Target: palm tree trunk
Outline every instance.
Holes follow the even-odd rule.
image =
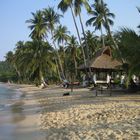
[[[77,71],[77,62],[75,56],[74,59],[75,71],[76,77],[77,75],[78,72]]]
[[[55,57],[55,61],[57,72],[58,72],[59,80],[62,81],[61,75],[60,74],[59,67],[57,66],[59,66],[57,61]]]
[[[56,56],[57,54],[59,65],[60,65],[60,69],[62,73],[63,78],[65,79],[65,77],[62,65],[60,57],[58,52],[57,49],[56,45],[53,38],[53,32],[51,31],[52,38],[53,40],[53,44],[55,48]],[[62,79],[62,78],[61,77],[61,79]]]
[[[81,48],[83,56],[84,62],[85,68],[86,66],[86,59],[84,50],[82,44],[79,31],[78,28],[74,14],[72,7],[72,5],[70,5],[70,7],[73,19],[77,33],[79,41]]]
[[[132,76],[131,70],[129,68],[127,77],[126,82],[126,86],[128,89],[130,82],[130,80]]]
[[[103,35],[102,26],[100,30],[101,31],[101,35],[102,43],[103,47],[105,47],[104,36]]]
[[[112,35],[109,24],[107,20],[106,15],[104,15],[105,21],[106,21],[107,29],[108,34],[115,47],[114,49],[116,49],[118,51],[120,58],[123,64],[124,62],[124,61],[121,53],[117,44]]]
[[[108,22],[106,22],[107,24],[107,31],[109,36],[115,47],[115,49],[119,50],[117,49],[119,49],[117,44],[112,35],[110,28],[108,24]]]
[[[17,73],[18,77],[18,83],[21,83],[21,76],[20,72],[17,68],[15,64],[13,65]]]
[[[108,35],[109,35],[111,40],[113,43],[115,47],[114,49],[116,49],[118,51],[120,58],[123,64],[124,62],[124,61],[121,53],[118,46],[111,33],[111,31],[109,25],[108,26]]]
[[[64,69],[64,74],[66,78],[66,64],[65,60],[66,54],[64,48],[64,43],[62,43],[63,49],[64,61],[63,69],[64,67],[63,71]]]
[[[39,78],[40,82],[39,80],[40,84],[42,81],[44,84],[44,79],[43,74],[41,68],[39,68]]]
[[[84,37],[84,38],[86,45],[86,51],[87,55],[88,65],[86,64],[88,67],[89,65],[90,60],[89,49],[89,47],[87,41],[85,32],[82,20],[81,15],[79,12],[79,18],[82,30]],[[91,68],[89,67],[89,75],[91,78]]]

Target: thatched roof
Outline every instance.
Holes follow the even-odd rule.
[[[98,51],[96,52],[95,56],[89,63],[87,62],[86,70],[87,69],[90,67],[92,70],[97,70],[99,69],[102,70],[100,69],[105,70],[117,70],[119,66],[120,67],[122,64],[122,63],[115,59],[113,59],[110,47],[107,46],[107,47],[102,48]],[[83,70],[85,69],[85,67],[83,63],[78,69]]]

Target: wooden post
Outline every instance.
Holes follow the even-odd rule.
[[[111,87],[110,85],[110,96],[112,96]]]
[[[103,89],[101,85],[100,89],[101,87],[101,95],[103,93]]]
[[[98,96],[97,93],[97,87],[96,90],[96,96]]]

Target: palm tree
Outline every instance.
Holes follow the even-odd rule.
[[[48,73],[53,66],[52,57],[52,47],[46,42],[42,42],[42,40],[39,44],[37,40],[33,40],[35,41],[26,42],[24,50],[22,50],[20,56],[19,54],[15,54],[17,62],[18,65],[20,70],[27,76],[28,74],[28,77],[38,81],[38,84],[40,84],[42,80],[43,82],[44,80],[45,75],[46,77],[46,73]]]
[[[31,13],[33,17],[31,18],[33,19],[26,20],[26,23],[32,24],[28,26],[31,30],[32,31],[30,35],[29,35],[32,39],[39,40],[39,41],[43,39],[46,35],[47,27],[45,22],[44,21],[43,15],[42,11],[38,10],[40,11],[36,11],[36,13]]]
[[[73,8],[74,4],[76,7],[77,4],[76,0],[74,3],[73,0],[60,0],[62,1],[58,4],[58,8],[64,13],[69,9],[67,8],[70,8],[74,23],[77,33],[79,42],[80,44],[83,56],[85,68],[86,66],[86,58],[84,50],[82,46],[82,42],[80,36],[80,35],[76,21],[75,15],[74,12],[75,10],[75,13],[79,13],[81,9],[78,7],[82,4],[80,1],[80,5],[79,3],[77,10],[75,7],[74,11]]]
[[[123,57],[119,49],[119,47],[115,40],[114,41],[114,37],[113,37],[111,32],[110,25],[113,25],[113,22],[109,17],[115,18],[115,16],[112,12],[111,14],[110,11],[108,8],[106,2],[105,4],[103,0],[99,0],[101,1],[102,8],[102,12],[104,17],[105,23],[105,27],[109,37],[110,37],[111,40],[113,44],[114,48],[114,50],[118,51],[119,57],[123,59],[121,59],[122,63],[124,63]]]
[[[5,57],[6,61],[10,66],[10,67],[14,68],[14,69],[18,75],[17,70],[15,63],[14,57],[15,57],[13,52],[12,51],[8,51],[8,52]]]
[[[87,22],[87,25],[93,25],[95,28],[95,30],[100,30],[101,32],[101,34],[103,46],[105,46],[105,44],[103,34],[102,27],[106,27],[105,28],[107,31],[109,35],[109,36],[113,37],[112,36],[110,29],[110,24],[112,27],[113,23],[113,22],[111,18],[115,18],[115,16],[112,12],[111,14],[108,8],[107,9],[107,4],[103,3],[103,1],[101,0],[95,0],[95,2],[92,6],[93,10],[89,13],[94,17],[90,18]]]
[[[86,38],[89,48],[89,54],[88,54],[90,59],[93,58],[94,55],[96,51],[100,48],[101,48],[101,44],[99,38],[99,37],[94,35],[94,32],[92,32],[88,30],[86,33]],[[83,45],[85,46],[86,45],[85,40],[83,37]]]
[[[60,69],[59,74],[60,72],[61,71],[63,79],[64,77],[65,79],[65,77],[61,61],[58,51],[56,46],[54,37],[54,33],[56,26],[60,21],[60,17],[63,17],[61,15],[56,13],[54,10],[55,9],[50,7],[48,8],[43,10],[44,17],[45,23],[46,23],[49,30],[50,30],[53,46],[54,44],[56,54],[58,59],[58,62],[60,66]],[[60,80],[62,80],[61,77]]]
[[[58,45],[61,44],[63,45],[64,48],[64,43],[69,39],[69,35],[67,35],[71,32],[68,31],[66,26],[59,25],[55,31],[54,32],[54,40],[58,42]]]
[[[89,46],[88,45],[86,36],[83,23],[82,21],[81,12],[81,7],[84,6],[85,6],[86,9],[89,13],[91,11],[91,7],[89,5],[87,1],[89,0],[74,0],[74,7],[75,15],[79,17],[79,20],[81,25],[83,36],[84,36],[85,44],[86,50],[85,48],[86,52],[85,50],[86,54],[87,62],[89,63],[90,62],[89,51]],[[89,75],[91,78],[91,70],[89,66]],[[85,67],[87,65],[85,62]]]
[[[14,64],[15,62],[14,66],[16,70],[17,74],[18,72],[19,82],[22,82],[23,78],[23,73],[25,73],[21,70],[23,69],[20,69],[18,62],[18,61],[21,57],[22,53],[23,54],[25,46],[25,43],[22,41],[18,41],[16,44],[16,46],[14,56]]]
[[[105,25],[104,25],[108,34],[109,35],[111,40],[113,43],[115,47],[115,50],[116,48],[119,52],[118,47],[118,46],[113,37],[111,32],[110,25],[113,25],[113,21],[109,18],[112,17],[110,18],[115,18],[115,16],[112,12],[111,14],[110,11],[108,8],[106,2],[105,4],[103,0],[100,0],[100,5],[101,3],[102,10],[101,10],[105,21]]]
[[[76,37],[72,36],[71,36],[68,43],[67,44],[66,49],[66,53],[69,54],[71,59],[74,63],[75,70],[75,74],[77,77],[77,57],[78,57],[77,53],[77,49],[78,43]],[[70,61],[69,59],[68,61]]]
[[[91,25],[95,28],[95,32],[96,30],[100,30],[101,31],[102,45],[103,46],[105,46],[103,34],[102,28],[105,24],[105,21],[102,13],[101,12],[101,7],[102,9],[100,2],[99,4],[99,0],[95,0],[95,2],[91,7],[94,9],[88,13],[93,16],[88,20],[87,19],[86,25]]]
[[[74,0],[73,4],[74,2],[73,6],[74,5],[75,16],[78,16],[79,18],[79,19],[81,26],[82,32],[84,36],[86,45],[87,59],[88,57],[88,52],[89,54],[88,48],[89,50],[88,46],[85,33],[84,26],[82,20],[81,11],[81,7],[84,6],[89,13],[91,10],[91,8],[88,3],[88,0]]]
[[[13,59],[13,55],[14,55],[12,51],[10,51],[6,54],[5,58],[8,63],[12,64]]]
[[[73,19],[77,33],[80,44],[82,44],[81,41],[80,35],[76,21],[74,14],[74,12],[72,2],[74,0],[61,0],[59,4],[58,5],[58,9],[60,9],[64,14],[68,9],[69,8],[70,8]]]
[[[34,53],[39,55],[36,56],[40,56],[38,60],[35,61],[38,62],[38,67],[39,65],[38,69],[39,73],[39,78],[40,82],[43,81],[44,81],[43,73],[42,71],[43,69],[41,68],[45,65],[44,64],[40,62],[42,62],[42,58],[40,57],[44,57],[43,54],[44,56],[42,49],[44,48],[40,45],[42,45],[42,41],[46,35],[47,27],[47,25],[45,21],[44,20],[42,11],[38,10],[40,11],[36,11],[36,13],[32,13],[32,17],[33,15],[32,19],[27,20],[26,22],[32,24],[28,26],[31,30],[32,31],[30,35],[30,36],[34,41],[32,42],[36,42],[36,45],[39,45],[34,49],[38,52]]]
[[[66,76],[66,70],[65,69],[66,65],[65,60],[65,51],[64,50],[65,46],[64,46],[67,42],[69,38],[69,35],[67,35],[71,32],[68,31],[66,26],[59,25],[54,32],[54,40],[57,41],[57,42],[59,46],[59,48],[62,47],[62,49],[60,50],[62,50],[60,54],[59,52],[60,56],[62,52],[63,54],[62,53],[63,59],[61,59],[62,64],[63,62],[64,73]]]

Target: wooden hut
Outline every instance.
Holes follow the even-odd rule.
[[[112,78],[113,79],[114,79],[116,75],[116,72],[121,71],[122,62],[119,61],[113,58],[112,55],[111,48],[107,46],[103,48],[102,48],[98,51],[96,53],[93,59],[89,62],[88,61],[86,68],[84,64],[81,65],[77,68],[82,71],[86,71],[86,72],[90,70],[91,70],[92,74],[92,75],[89,76],[94,76],[89,79],[93,79],[94,83],[99,84],[105,83],[105,84],[110,82]]]
[[[112,57],[111,48],[107,46],[107,47],[102,48],[98,51],[96,53],[94,58],[89,62],[87,62],[87,64],[86,68],[84,64],[83,64],[78,67],[79,70],[88,70],[90,67],[91,71],[95,72],[93,71],[99,71],[97,72],[102,71],[102,72],[106,71],[104,72],[108,71],[106,72],[111,71],[116,71],[120,70],[120,66],[123,64],[121,62],[117,60]]]

